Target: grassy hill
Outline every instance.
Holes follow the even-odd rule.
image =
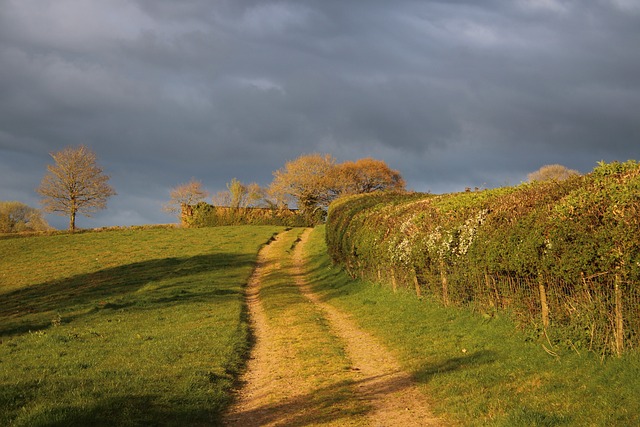
[[[282,227],[221,227],[200,229],[140,229],[0,239],[0,425],[30,426],[45,425],[204,425],[218,422],[220,410],[228,403],[228,393],[248,346],[248,332],[243,303],[243,287],[252,271],[259,247]]]

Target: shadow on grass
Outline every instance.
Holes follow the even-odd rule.
[[[322,302],[328,302],[333,299],[355,294],[353,287],[349,286],[354,279],[349,276],[341,266],[331,264],[329,260],[324,261],[311,267],[307,264],[305,271],[305,276],[309,285],[318,296]]]
[[[205,280],[195,279],[196,275],[223,269],[234,269],[253,265],[254,257],[250,255],[221,253],[183,258],[172,258],[158,259],[128,264],[62,279],[37,284],[4,294],[0,300],[0,337],[39,330],[51,326],[54,314],[61,315],[67,321],[76,317],[78,312],[86,314],[101,310],[114,310],[130,308],[156,308],[160,305],[168,305],[189,302],[201,302],[223,297],[241,298],[243,290],[234,288],[224,282],[215,284],[213,280]],[[138,292],[147,285],[157,286],[147,292]]]
[[[203,405],[195,408],[182,405],[171,405],[164,401],[157,395],[149,394],[130,396],[126,395],[96,400],[84,407],[55,406],[40,413],[27,420],[30,424],[51,427],[78,427],[93,426],[97,427],[128,426],[220,426],[220,408]]]
[[[414,373],[415,380],[420,383],[427,383],[435,376],[465,369],[473,368],[477,366],[494,363],[497,359],[497,352],[486,350],[482,350],[464,356],[451,358],[439,363],[426,365]]]

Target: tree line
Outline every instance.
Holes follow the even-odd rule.
[[[227,185],[227,189],[212,196],[213,205],[234,208],[258,207],[275,209],[295,205],[304,216],[323,215],[330,202],[341,195],[386,190],[404,190],[405,184],[399,172],[388,167],[385,162],[369,158],[339,164],[332,155],[315,153],[302,156],[286,163],[284,167],[274,172],[274,179],[270,186],[263,188],[256,183],[244,184],[234,177]],[[43,211],[69,217],[69,230],[75,230],[77,215],[89,216],[106,208],[108,199],[117,193],[109,183],[110,178],[98,164],[96,153],[84,145],[74,147],[70,146],[51,154],[54,163],[47,166],[47,171],[36,191],[41,197],[42,212],[21,202],[12,201],[0,202],[0,233],[11,233],[29,231],[44,231],[51,228],[42,215]],[[171,190],[169,203],[164,208],[169,211],[182,214],[184,208],[196,205],[210,196],[199,181],[193,179],[186,184],[179,185]]]
[[[405,191],[405,182],[399,172],[390,168],[384,161],[368,158],[338,163],[334,157],[329,154],[312,153],[303,155],[293,160],[286,162],[285,166],[273,173],[274,178],[270,185],[264,188],[255,183],[245,185],[234,177],[227,185],[227,191],[220,192],[212,196],[213,206],[236,208],[251,208],[288,209],[293,207],[311,224],[323,218],[330,203],[337,198],[344,195],[368,193],[378,191]],[[200,181],[193,179],[189,182],[177,186],[171,190],[169,203],[164,207],[169,211],[175,213],[185,222],[185,217],[193,215],[192,208],[207,199],[210,195],[204,188]]]
[[[211,195],[198,180],[193,179],[187,183],[176,186],[170,192],[170,199],[163,209],[177,214],[180,219],[193,207],[210,197],[214,206],[236,209],[256,207],[272,209],[287,209],[293,206],[310,223],[323,219],[330,203],[341,196],[386,191],[404,192],[406,184],[400,173],[390,168],[384,161],[368,158],[340,163],[330,154],[313,153],[303,155],[288,162],[273,173],[273,180],[269,186],[263,188],[256,183],[244,184],[234,177],[227,185],[227,190]],[[50,154],[55,163],[47,166],[47,171],[36,191],[41,195],[42,211],[69,217],[69,230],[76,230],[76,218],[78,214],[89,216],[106,208],[108,199],[117,193],[109,183],[110,178],[97,163],[97,155],[85,145],[74,147],[69,146],[58,152]],[[12,233],[28,231],[43,231],[51,228],[43,217],[41,211],[18,201],[0,201],[0,233]],[[564,179],[579,173],[557,164],[544,166],[528,176],[529,181],[543,181],[553,179]]]

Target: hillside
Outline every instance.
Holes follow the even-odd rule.
[[[282,228],[270,227],[222,227],[205,229],[138,229],[5,239],[0,240],[0,405],[0,426],[63,425],[67,426],[202,425],[217,423],[230,398],[229,391],[243,363],[249,344],[247,319],[244,311],[243,288],[254,267],[258,249]]]

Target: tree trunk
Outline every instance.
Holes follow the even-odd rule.
[[[70,213],[69,230],[71,231],[75,231],[76,228],[75,223],[76,215],[76,211],[74,210]]]
[[[494,308],[500,307],[500,302],[499,295],[495,286],[492,286],[491,278],[486,270],[484,276],[485,284],[485,288],[488,295],[489,304]]]

